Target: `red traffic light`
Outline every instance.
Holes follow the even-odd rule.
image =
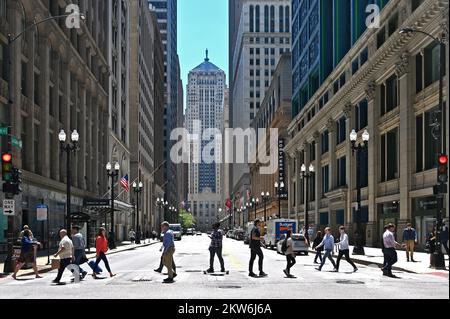
[[[6,153],[2,154],[2,161],[7,163],[11,162],[12,159],[12,155],[9,153]]]
[[[440,155],[438,160],[439,162],[439,164],[444,165],[448,163],[448,156],[446,155]]]

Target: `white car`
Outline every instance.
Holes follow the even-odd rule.
[[[294,247],[293,245],[293,250],[295,254],[301,254],[308,255],[308,251],[309,249],[308,245],[305,240],[305,237],[301,234],[292,234],[291,237],[293,241]],[[283,234],[282,234],[280,239],[277,244],[277,253],[282,254],[283,254],[282,249],[282,245],[287,235]]]

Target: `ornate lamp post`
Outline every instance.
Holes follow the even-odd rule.
[[[304,235],[308,240],[309,219],[308,220],[309,200],[309,184],[310,178],[311,178],[315,175],[314,169],[314,165],[310,164],[308,171],[305,164],[302,164],[301,169],[300,176],[306,185],[307,186],[303,186],[306,188],[305,207],[305,231]]]
[[[255,215],[254,216],[255,221],[257,217],[257,207],[259,204],[259,198],[252,198],[252,202],[254,206]]]
[[[352,130],[350,137],[352,152],[354,156],[357,152],[356,162],[357,170],[357,201],[356,218],[357,228],[355,236],[355,244],[353,252],[354,255],[365,255],[363,244],[363,234],[361,222],[361,171],[361,162],[362,156],[367,156],[368,144],[370,137],[369,133],[366,129],[362,135],[362,142],[359,144],[357,144],[358,135],[356,131]]]
[[[267,220],[266,211],[267,205],[268,200],[269,202],[270,197],[270,193],[268,192],[264,193],[263,191],[261,194],[262,201],[264,205],[264,222],[268,221]]]
[[[285,186],[284,182],[281,182],[280,184],[277,182],[275,182],[274,186],[278,195],[278,215],[280,219],[281,217],[281,196],[282,190],[283,190]]]
[[[60,146],[61,152],[66,152],[66,160],[67,188],[66,211],[65,222],[67,231],[70,232],[70,228],[71,204],[71,169],[70,160],[71,154],[76,152],[78,149],[79,135],[76,129],[71,134],[71,142],[66,143],[67,136],[64,130],[61,130],[58,137],[60,142]]]
[[[140,227],[139,208],[140,210],[139,203],[139,195],[143,190],[143,183],[141,182],[138,183],[134,182],[132,186],[133,188],[133,190],[136,195],[136,237],[135,242],[136,244],[140,244],[141,243],[140,240],[141,235],[140,231]]]
[[[115,241],[114,226],[115,228],[114,217],[114,202],[115,198],[114,193],[114,187],[116,179],[119,175],[120,167],[119,163],[116,162],[114,165],[114,170],[111,163],[107,163],[106,168],[108,177],[112,178],[111,179],[111,208],[110,215],[111,223],[109,243],[109,247],[110,249],[114,249],[116,248]]]

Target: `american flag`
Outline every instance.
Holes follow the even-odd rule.
[[[124,176],[123,176],[120,181],[121,186],[125,189],[126,192],[129,192],[129,179],[128,174]]]

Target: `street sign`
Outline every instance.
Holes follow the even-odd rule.
[[[8,127],[0,127],[0,137],[1,135],[5,136],[8,135]]]
[[[22,148],[23,145],[22,140],[21,140],[14,136],[12,136],[11,139],[12,146],[13,145],[19,148]]]
[[[4,199],[3,202],[3,214],[6,216],[14,216],[15,214],[15,201],[13,200],[8,199]]]
[[[37,211],[36,209],[37,215],[37,221],[47,221],[48,211],[48,207],[46,205],[42,204],[41,204],[37,206]]]
[[[83,201],[83,206],[86,207],[96,207],[109,206],[110,204],[110,200],[108,199],[104,199],[88,198],[84,198]]]

